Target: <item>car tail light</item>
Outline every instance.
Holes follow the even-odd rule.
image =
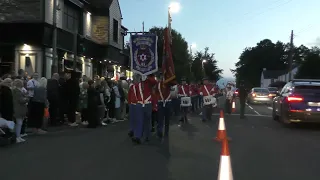
[[[238,91],[235,91],[235,94],[238,94]]]
[[[252,96],[255,97],[257,95],[254,93],[252,93]]]
[[[303,100],[303,98],[299,96],[288,96],[287,99],[288,102],[302,102]]]
[[[272,94],[270,94],[267,96],[272,97]]]

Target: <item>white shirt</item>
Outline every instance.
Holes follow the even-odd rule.
[[[27,89],[29,89],[28,91],[28,95],[29,97],[33,97],[34,95],[34,90],[32,89],[31,91],[29,88],[34,88],[39,86],[39,82],[37,80],[33,79],[32,79],[28,81],[27,84]]]
[[[227,91],[226,98],[230,100],[233,98],[233,93],[230,89],[230,91]]]

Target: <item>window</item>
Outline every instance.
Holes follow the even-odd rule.
[[[69,6],[65,5],[64,9],[63,20],[63,28],[65,29],[73,32],[74,31],[78,28],[79,20],[79,15],[77,10],[76,9]]]
[[[118,43],[118,36],[119,32],[118,34],[119,29],[117,28],[119,28],[118,25],[118,21],[114,19],[113,20],[113,41]]]

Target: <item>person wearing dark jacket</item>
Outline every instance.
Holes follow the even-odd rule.
[[[61,72],[60,77],[58,81],[59,83],[59,105],[58,114],[60,123],[62,123],[62,125],[65,121],[64,116],[66,114],[68,105],[66,89],[66,76],[63,72],[62,74]]]
[[[14,110],[13,107],[13,97],[11,89],[10,89],[12,81],[11,78],[7,78],[3,80],[0,85],[0,117],[1,117],[9,121],[12,121],[13,119]]]
[[[97,91],[96,90],[94,86],[94,81],[90,80],[88,81],[89,87],[87,91],[88,102],[87,109],[88,117],[91,117],[89,118],[88,119],[88,123],[89,123],[87,127],[90,128],[96,128],[98,125],[98,97],[99,92]]]
[[[49,107],[50,121],[51,125],[58,125],[57,116],[58,118],[59,100],[60,100],[59,93],[59,81],[58,83],[59,78],[59,74],[55,73],[49,81],[48,79],[47,90],[47,96],[49,103]]]
[[[68,101],[68,105],[67,114],[70,127],[71,126],[75,126],[79,125],[76,123],[76,111],[78,103],[80,91],[80,88],[78,80],[76,76],[77,76],[76,72],[73,71],[69,77],[66,82],[66,93]]]

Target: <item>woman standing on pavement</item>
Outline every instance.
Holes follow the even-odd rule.
[[[34,88],[34,95],[30,103],[31,103],[30,112],[28,121],[30,122],[30,125],[33,129],[34,127],[34,133],[40,134],[44,134],[47,132],[41,129],[41,128],[43,124],[44,114],[45,108],[48,107],[47,92],[46,88],[47,86],[47,79],[43,77],[39,80],[39,86]]]
[[[13,103],[14,115],[13,115],[16,122],[15,126],[16,138],[16,142],[19,143],[23,142],[26,140],[21,137],[21,130],[24,119],[26,117],[27,111],[27,105],[28,99],[22,89],[24,85],[22,80],[18,79],[17,79],[13,81],[12,96],[13,94]]]

